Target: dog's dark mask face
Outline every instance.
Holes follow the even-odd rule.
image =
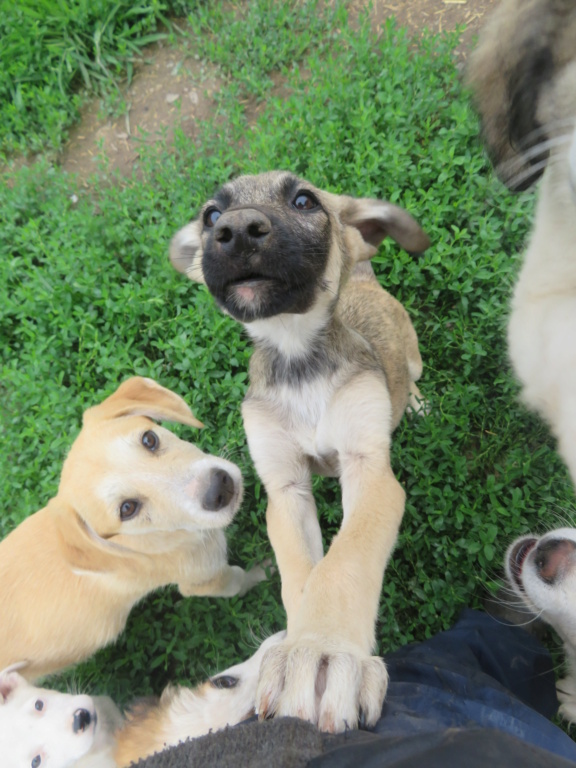
[[[304,313],[311,307],[325,272],[330,246],[330,220],[313,189],[293,175],[287,173],[256,177],[243,177],[225,185],[210,202],[205,205],[201,213],[202,271],[206,284],[220,306],[238,321],[245,322],[271,317],[283,313]]]

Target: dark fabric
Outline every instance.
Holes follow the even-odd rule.
[[[465,729],[450,729],[418,736],[395,739],[380,738],[369,743],[349,743],[314,759],[307,764],[307,768],[574,768],[575,763],[530,745],[507,734],[494,730],[469,728]],[[273,768],[289,768],[290,763],[272,762]],[[247,762],[240,765],[251,765]]]
[[[238,768],[243,765],[252,768],[305,768],[312,758],[324,753],[327,743],[337,747],[351,740],[362,743],[366,740],[380,742],[379,738],[368,732],[353,732],[352,737],[348,734],[333,736],[321,733],[309,723],[293,718],[280,718],[276,720],[260,722],[254,720],[246,724],[193,740],[139,762],[138,767],[155,768],[200,768],[206,766],[222,768]]]
[[[191,741],[142,761],[139,765],[148,768],[186,768],[203,766],[265,768],[401,768],[461,766],[479,768],[517,765],[523,768],[576,768],[576,743],[548,720],[557,709],[553,669],[549,655],[536,639],[520,628],[507,626],[480,612],[466,610],[452,629],[422,643],[406,646],[386,658],[391,680],[381,718],[373,731],[353,731],[335,736],[320,733],[308,723],[288,718],[261,723],[254,721]]]
[[[466,609],[452,629],[421,643],[404,647],[386,658],[391,681],[381,717],[375,729],[381,736],[406,736],[438,731],[442,728],[484,727],[497,729],[537,746],[576,761],[576,743],[548,720],[557,712],[554,670],[549,654],[535,638],[519,627],[503,625],[487,614]]]
[[[433,733],[425,733],[418,737],[384,738],[366,731],[355,731],[337,736],[322,735],[308,722],[287,718],[262,723],[254,721],[244,726],[229,729],[182,744],[138,763],[138,768],[421,768],[540,768],[574,768],[576,763],[530,745],[507,734],[491,729],[448,729]]]

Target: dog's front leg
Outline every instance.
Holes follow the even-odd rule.
[[[322,730],[336,732],[356,727],[360,716],[370,726],[379,718],[387,686],[387,674],[383,661],[371,655],[374,649],[374,633],[383,573],[396,540],[404,509],[405,493],[391,472],[389,457],[390,425],[390,403],[385,383],[375,374],[369,373],[358,376],[336,394],[318,431],[318,442],[327,451],[337,451],[340,465],[344,515],[342,526],[325,557],[315,566],[306,582],[297,614],[289,617],[287,640],[267,654],[262,667],[257,698],[258,710],[262,718],[273,714],[298,716],[318,724]]]
[[[238,566],[226,565],[210,580],[200,583],[179,583],[178,588],[182,596],[205,596],[224,597],[241,596],[258,584],[267,579],[266,564],[246,570]]]
[[[268,497],[266,516],[268,536],[274,550],[281,577],[283,602],[287,615],[288,625],[297,612],[305,584],[312,569],[323,556],[322,538],[312,491],[309,464],[300,447],[266,403],[256,399],[247,399],[242,406],[243,418],[251,455],[259,475],[265,486]]]

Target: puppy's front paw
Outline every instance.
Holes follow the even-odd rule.
[[[315,640],[293,642],[289,639],[267,651],[262,664],[256,697],[257,711],[261,719],[273,716],[295,716],[315,724],[323,731],[336,733],[357,727],[359,722],[368,727],[373,726],[380,716],[388,684],[388,676],[384,662],[380,657],[373,657],[357,651],[334,649],[334,642],[326,643]]]
[[[267,560],[258,565],[244,572],[244,582],[240,591],[238,594],[241,596],[243,595],[259,583],[268,579],[276,570],[276,569],[271,560]]]

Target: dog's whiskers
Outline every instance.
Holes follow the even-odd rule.
[[[507,184],[512,188],[518,188],[526,181],[533,177],[536,179],[541,171],[544,170],[550,161],[548,157],[546,157],[539,162],[530,165],[518,173],[512,175],[507,172],[502,172],[500,166],[498,170],[499,174],[507,180]]]
[[[549,151],[569,144],[572,139],[572,132],[552,137],[544,141],[529,146],[526,150],[522,150],[520,154],[505,162],[499,164],[496,170],[501,177],[506,179],[508,185],[515,188],[532,177],[536,177],[555,158],[549,156]],[[538,162],[532,162],[539,158]]]

